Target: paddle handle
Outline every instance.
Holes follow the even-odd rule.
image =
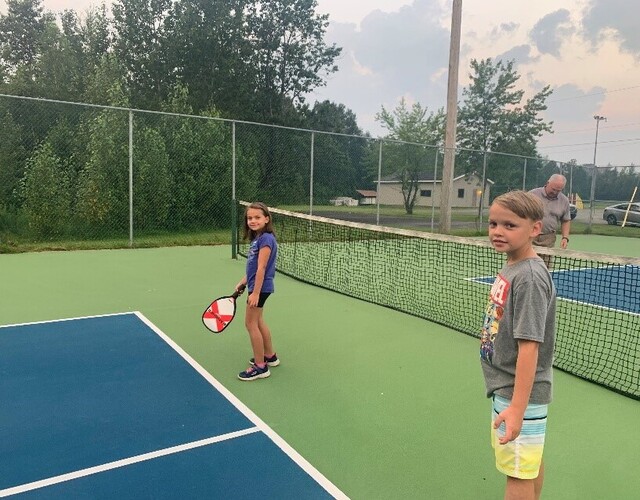
[[[246,285],[242,285],[238,290],[234,291],[234,292],[232,295],[233,298],[236,299],[243,293],[246,287]]]

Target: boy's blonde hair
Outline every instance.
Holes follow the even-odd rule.
[[[531,220],[535,222],[543,220],[544,214],[544,207],[541,199],[531,193],[520,190],[515,190],[503,194],[495,198],[493,203],[498,204],[511,211],[519,217]]]

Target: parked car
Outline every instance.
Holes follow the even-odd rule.
[[[570,211],[571,220],[575,219],[575,218],[577,215],[577,208],[575,204],[570,203],[569,207]]]
[[[640,225],[640,204],[633,202],[629,208],[629,203],[619,203],[621,204],[612,205],[605,208],[603,214],[603,219],[607,221],[608,224],[612,225],[621,224],[624,220],[627,207],[629,210],[626,222],[633,225]]]

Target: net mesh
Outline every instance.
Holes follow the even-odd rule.
[[[305,282],[433,321],[472,336],[479,337],[491,285],[505,258],[493,250],[486,239],[473,239],[431,234],[335,220],[271,208],[279,247],[277,271]],[[540,249],[538,253],[551,262],[552,276],[558,292],[556,349],[554,363],[556,367],[636,399],[640,399],[640,259],[581,253],[566,250]],[[239,254],[247,256],[248,243],[240,238]],[[238,226],[242,230],[242,209]]]

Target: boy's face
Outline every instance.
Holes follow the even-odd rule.
[[[489,238],[491,243],[495,250],[501,253],[506,253],[511,260],[523,257],[531,248],[531,243],[534,238],[540,234],[542,225],[541,221],[533,221],[519,216],[499,203],[495,203],[490,206],[489,213]]]

